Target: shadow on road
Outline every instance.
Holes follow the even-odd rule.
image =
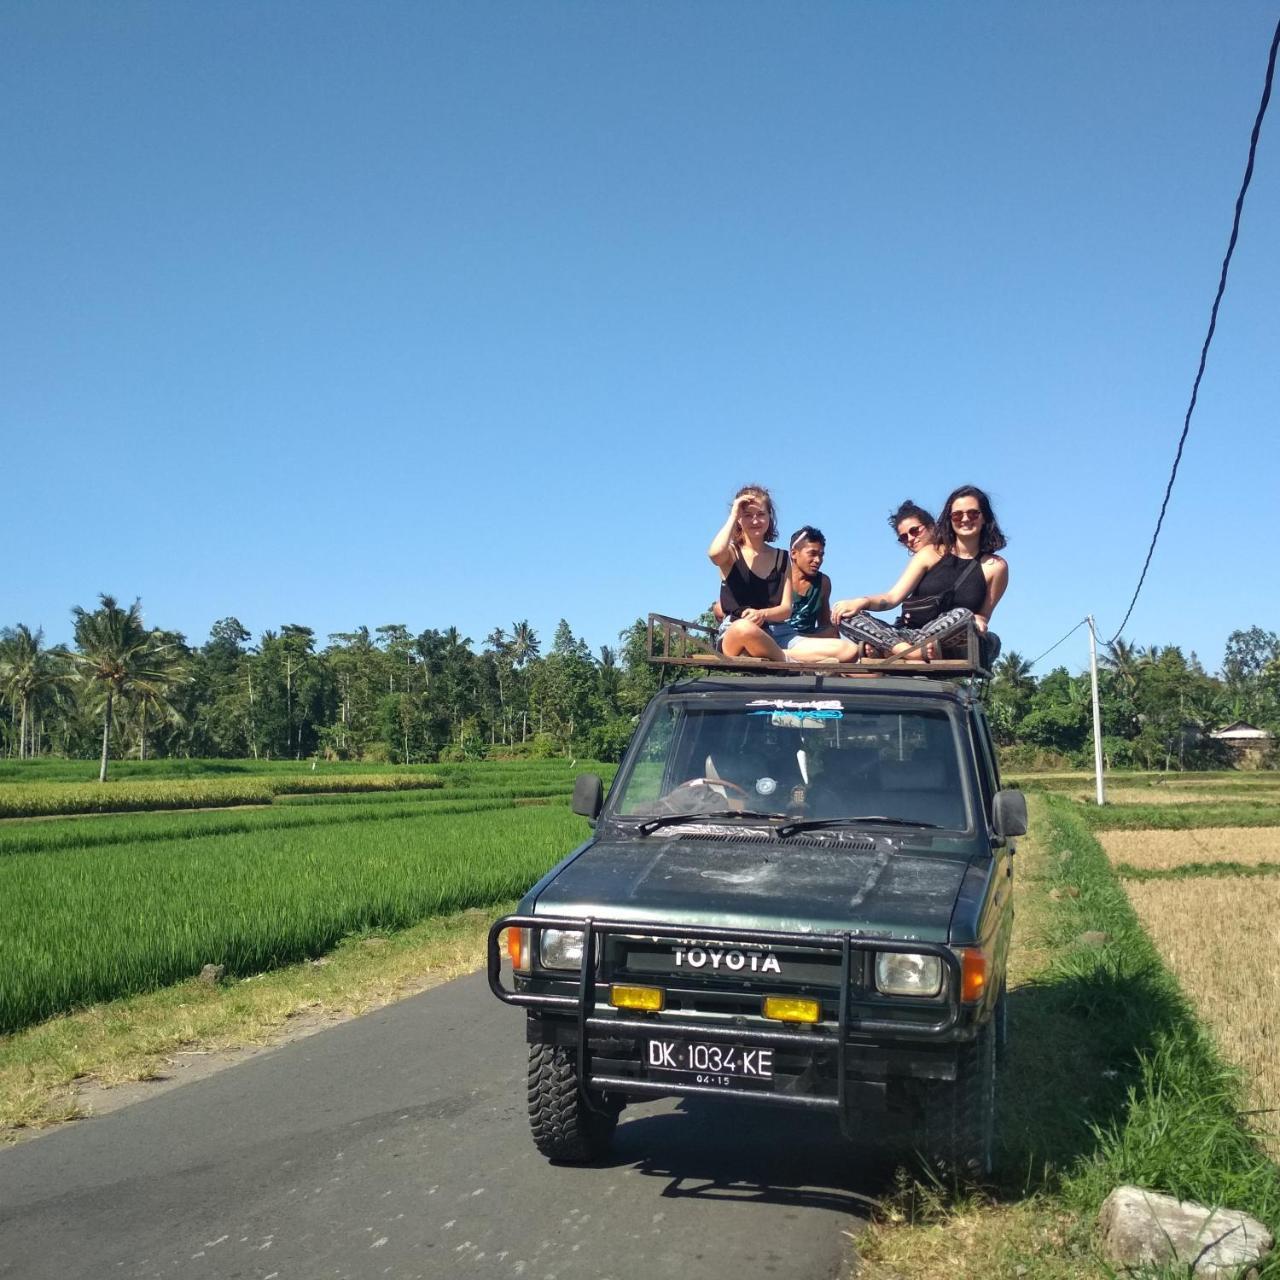
[[[1111,955],[1088,956],[1074,972],[1053,972],[1010,993],[1010,1052],[1002,1070],[997,1135],[999,1152],[994,1191],[999,1198],[1019,1198],[1031,1189],[1053,1186],[1061,1175],[1097,1151],[1098,1132],[1123,1122],[1130,1088],[1137,1083],[1141,1055],[1150,1054],[1161,1036],[1185,1024],[1186,1008],[1155,965],[1117,964]],[[668,1180],[663,1196],[815,1207],[862,1217],[894,1192],[894,1166],[872,1151],[842,1140],[832,1117],[689,1097],[659,1110],[648,1103],[624,1111],[608,1167],[630,1166],[643,1175]]]
[[[631,1165],[641,1175],[669,1180],[664,1197],[817,1208],[864,1218],[877,1204],[876,1196],[889,1186],[891,1170],[841,1138],[831,1118],[688,1097],[674,1109],[655,1114],[624,1113],[617,1132],[611,1165]]]

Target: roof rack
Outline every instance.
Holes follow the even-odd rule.
[[[919,650],[884,658],[864,658],[852,663],[831,660],[790,658],[781,662],[749,656],[726,657],[714,648],[714,629],[702,624],[651,612],[648,616],[647,643],[648,659],[655,664],[760,674],[782,672],[793,674],[837,675],[849,677],[863,677],[892,674],[923,678],[955,679],[968,677],[991,679],[991,672],[982,666],[979,636],[971,621],[959,636],[949,637],[953,643],[958,637],[965,642],[964,656],[926,660]]]

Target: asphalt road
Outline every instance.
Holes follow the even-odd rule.
[[[531,1280],[753,1280],[758,1277],[819,1279],[842,1275],[853,1260],[848,1233],[860,1227],[868,1189],[851,1154],[821,1118],[742,1106],[663,1100],[628,1108],[618,1129],[614,1156],[592,1167],[552,1167],[532,1148],[525,1117],[523,1014],[492,999],[482,976],[474,974],[121,1110],[0,1151],[0,1278],[16,1280],[166,1277],[319,1280],[323,1277],[498,1277]]]

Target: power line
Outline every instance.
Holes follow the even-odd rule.
[[[1057,641],[1028,664],[1028,671],[1032,668],[1073,634],[1089,621],[1086,617],[1075,624],[1075,625]]]
[[[1191,417],[1196,405],[1199,386],[1205,370],[1208,350],[1215,332],[1218,311],[1225,289],[1229,266],[1237,241],[1244,198],[1251,181],[1260,131],[1270,98],[1278,48],[1280,44],[1280,21],[1271,44],[1261,102],[1252,131],[1245,174],[1235,205],[1233,224],[1228,247],[1223,262],[1217,291],[1212,308],[1210,321],[1173,465],[1160,510],[1154,533],[1138,583],[1121,624],[1108,643],[1113,643],[1121,634],[1135,606],[1146,576],[1160,532],[1188,433]]]

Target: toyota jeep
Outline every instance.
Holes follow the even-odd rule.
[[[488,977],[495,996],[526,1009],[529,1116],[535,1145],[551,1160],[586,1161],[604,1153],[626,1102],[663,1095],[687,1095],[828,1112],[849,1138],[925,1155],[961,1172],[986,1173],[991,1165],[997,1076],[1005,1035],[1005,968],[1012,923],[1013,841],[1027,829],[1023,794],[1001,789],[995,750],[975,686],[918,675],[854,679],[842,675],[752,675],[692,679],[663,688],[646,708],[607,797],[596,775],[578,776],[572,807],[595,828],[591,837],[550,871],[489,931]]]

